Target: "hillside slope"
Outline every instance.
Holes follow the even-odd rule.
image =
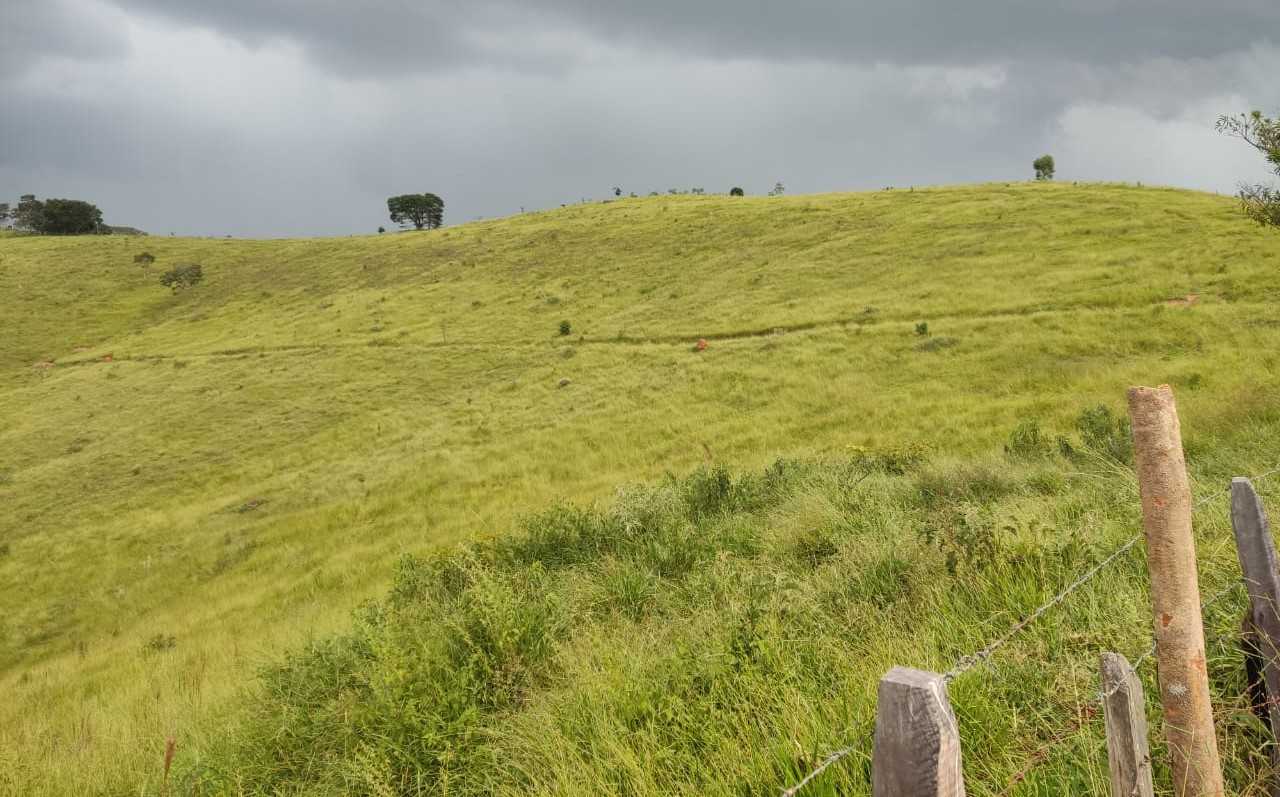
[[[207,757],[250,767],[226,742],[245,702],[254,666],[307,639],[346,627],[352,606],[384,591],[396,558],[463,540],[503,539],[520,518],[558,501],[594,502],[624,485],[712,462],[758,469],[781,455],[836,463],[927,447],[929,462],[873,477],[881,494],[901,498],[875,545],[915,547],[935,505],[911,503],[925,481],[986,462],[1015,483],[990,501],[961,496],[956,502],[1077,536],[1098,550],[1132,523],[1126,470],[1056,457],[1010,465],[999,451],[1021,421],[1076,440],[1080,412],[1103,402],[1116,409],[1128,383],[1175,383],[1196,474],[1206,480],[1261,470],[1277,456],[1280,239],[1241,220],[1231,200],[1189,192],[1109,186],[1004,185],[918,191],[764,199],[669,197],[584,206],[426,233],[347,239],[263,242],[145,238],[0,238],[0,551],[0,689],[14,697],[0,727],[0,784],[23,794],[155,789],[165,736],[179,737],[179,764],[196,774]],[[861,710],[853,692],[836,712],[806,704],[790,734],[766,723],[756,735],[707,738],[725,767],[736,743],[804,737],[802,758],[751,764],[752,778],[783,782]],[[806,532],[806,500],[832,527],[829,493],[798,488],[799,503],[725,508],[753,515],[759,535]],[[965,643],[1001,624],[1004,582],[978,581]],[[934,630],[881,640],[903,663],[933,667],[955,648],[939,648]],[[798,695],[816,702],[820,685],[872,689],[880,661],[873,656],[838,678],[801,673]],[[260,773],[258,787],[356,789],[323,773]],[[711,602],[633,619],[661,637],[672,618],[715,625]],[[175,295],[157,284],[161,272],[186,261],[203,265],[205,283]],[[565,620],[580,632],[555,638],[608,649],[627,627]],[[850,533],[830,541],[854,573],[878,548]],[[992,784],[1018,763],[1013,732],[987,755]],[[916,579],[945,585],[945,552],[922,546]],[[1219,534],[1203,551],[1217,581],[1230,574],[1230,543]],[[875,646],[855,636],[815,642],[852,658]],[[525,786],[550,792],[601,789],[548,776]],[[1056,583],[1057,571],[1023,581],[1022,604]],[[729,780],[685,779],[691,790],[733,791]],[[1141,600],[1140,568],[1112,594]],[[670,791],[678,784],[637,782],[616,791]],[[751,577],[772,578],[778,558],[768,554]],[[1141,622],[1115,641],[1141,645]],[[516,782],[464,784],[467,789],[518,788]],[[638,774],[663,761],[628,759]],[[132,262],[145,249],[157,258],[149,267]],[[1087,685],[1088,662],[1069,681]],[[549,708],[527,722],[557,720]],[[554,667],[537,678],[570,678]]]

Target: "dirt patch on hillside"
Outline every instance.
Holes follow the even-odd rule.
[[[1190,293],[1186,295],[1187,296],[1168,299],[1164,301],[1165,306],[1180,307],[1191,307],[1198,303],[1199,299],[1199,294]]]

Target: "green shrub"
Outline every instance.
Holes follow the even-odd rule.
[[[609,611],[616,611],[633,621],[640,620],[655,602],[659,591],[660,581],[657,576],[636,562],[625,560],[615,560],[604,568],[600,581],[601,594],[599,608]]]
[[[925,508],[934,509],[965,503],[981,506],[989,505],[1017,491],[1018,485],[1006,473],[1004,468],[998,468],[988,464],[974,463],[951,468],[926,471],[916,478],[917,492],[921,503]]]
[[[172,635],[158,633],[149,638],[143,647],[145,653],[157,653],[166,652],[172,650],[176,647],[176,637]]]
[[[734,495],[735,486],[732,478],[727,469],[721,465],[711,468],[701,467],[682,483],[685,501],[689,509],[689,514],[692,519],[699,519],[722,512],[731,501]]]
[[[1067,437],[1059,434],[1056,438],[1056,444],[1060,455],[1069,460],[1075,460],[1078,456],[1078,452],[1075,447]]]
[[[1049,453],[1049,442],[1044,436],[1037,421],[1033,419],[1027,419],[1020,422],[1010,434],[1009,438],[1004,447],[1006,454],[1018,458],[1031,459],[1043,457]]]
[[[1132,433],[1129,419],[1125,416],[1116,416],[1107,405],[1100,404],[1082,412],[1075,423],[1084,447],[1091,451],[1121,463],[1131,463],[1133,455]]]
[[[815,527],[808,529],[800,534],[794,542],[793,552],[798,559],[810,567],[816,567],[839,553],[839,549],[828,529]]]
[[[850,463],[858,469],[892,475],[902,475],[915,470],[927,463],[929,451],[925,445],[915,443],[886,447],[873,450],[857,447],[850,447]]]
[[[916,350],[923,352],[935,352],[956,346],[960,342],[956,337],[942,336],[941,337],[931,338],[917,345]]]
[[[915,335],[922,337],[927,337],[929,334],[929,326],[927,322],[918,322],[915,327]]]
[[[970,504],[962,504],[954,507],[948,507],[922,528],[921,535],[926,544],[933,545],[944,555],[947,572],[954,576],[960,574],[962,569],[978,573],[997,561],[1003,547],[1001,531],[988,511]]]
[[[175,294],[181,290],[193,287],[203,281],[203,270],[199,264],[181,264],[166,272],[160,277],[160,284],[170,288]]]
[[[572,330],[571,322],[567,320],[563,320],[559,323],[558,330],[560,336],[567,336],[571,334]]]

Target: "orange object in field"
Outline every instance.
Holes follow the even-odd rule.
[[[695,347],[696,351],[703,351],[707,349],[708,343],[706,339],[699,339]]]

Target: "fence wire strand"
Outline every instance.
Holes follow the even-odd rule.
[[[810,782],[819,776],[828,768],[855,751],[866,742],[871,740],[874,735],[874,729],[866,734],[856,743],[831,753],[814,769],[800,781],[793,786],[782,791],[781,797],[793,797],[797,794]]]
[[[1100,562],[1081,575],[1026,617],[1014,624],[1005,632],[981,649],[958,659],[955,665],[942,676],[948,685],[956,678],[990,659],[992,655],[1038,619],[1063,602],[1076,591],[1088,583],[1098,574],[1133,549],[1144,536],[1140,533],[1133,536]],[[834,751],[797,784],[781,792],[781,797],[795,797],[803,788],[829,768],[858,749],[864,737],[859,743]],[[1201,607],[1202,613],[1219,600],[1240,586],[1242,582],[1234,581],[1204,602]],[[1193,503],[1192,510],[1196,510],[1231,490],[1230,486],[1212,492]],[[1248,479],[1256,484],[1280,473],[1280,464]],[[1157,650],[1154,642],[1131,666],[1135,672]],[[1089,703],[1100,703],[1111,695],[1100,690]]]
[[[943,675],[945,682],[949,683],[972,668],[985,662],[997,651],[1023,630],[1087,583],[1100,572],[1134,547],[1141,537],[1135,536],[1118,548],[1102,561],[1080,576],[1060,592],[1029,615],[1012,626],[1003,634],[980,650],[962,657],[957,661],[956,665]]]
[[[1006,797],[1038,767],[1048,759],[1048,754],[1052,749],[1074,733],[1080,730],[1099,715],[1105,701],[1126,685],[1123,681],[1110,690],[1104,691],[1100,688],[1089,700],[1079,706],[1077,718],[1062,731],[1056,734],[1046,743],[1031,753],[1028,764],[1014,775],[1001,793],[1001,797]],[[1217,602],[1242,586],[1243,581],[1233,581],[1213,595],[1201,605],[1202,614]],[[1136,674],[1144,662],[1156,653],[1156,645],[1154,641],[1129,667]],[[1150,766],[1150,760],[1143,762],[1143,766]]]

